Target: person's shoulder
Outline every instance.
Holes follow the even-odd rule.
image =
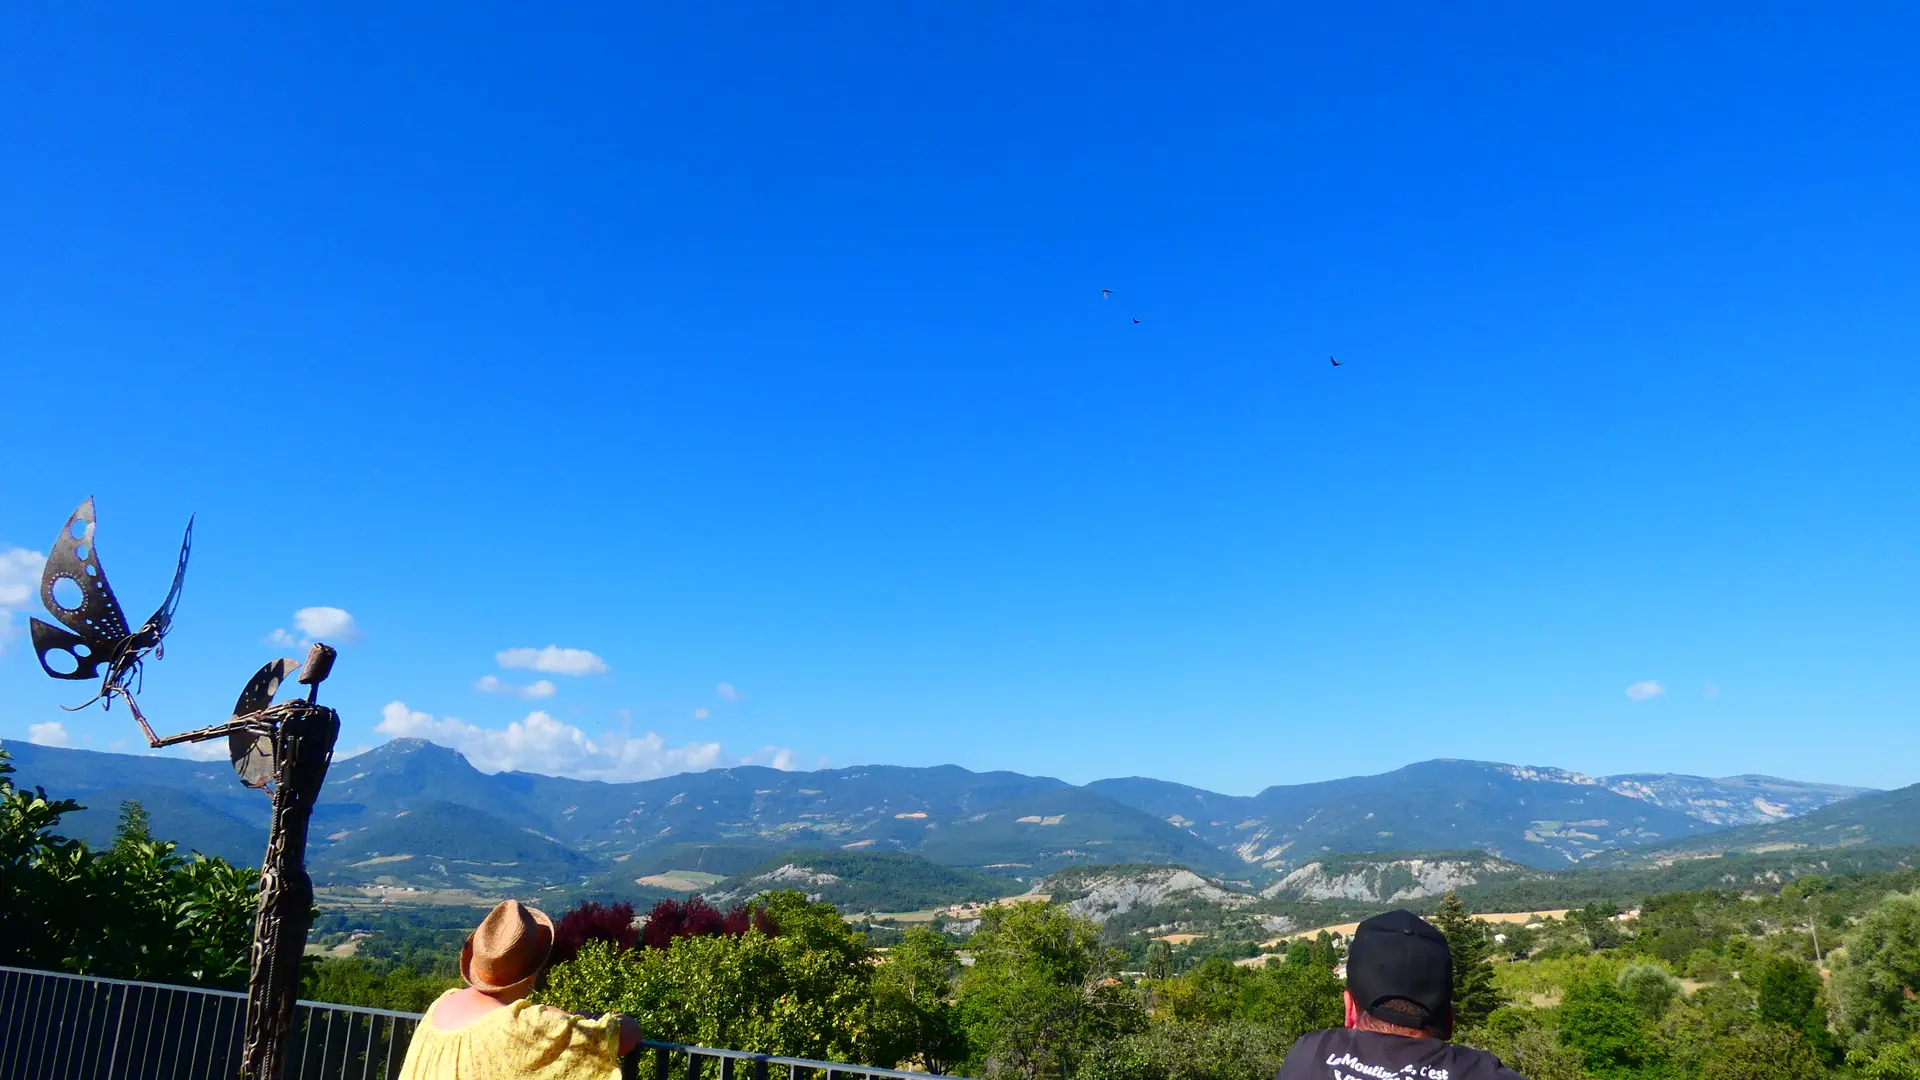
[[[617,1018],[610,1014],[591,1017],[575,1013],[552,1005],[523,1000],[512,1003],[508,1008],[513,1010],[513,1021],[522,1026],[544,1030],[556,1036],[572,1031],[598,1033],[617,1026]]]
[[[1298,1050],[1320,1047],[1329,1039],[1340,1035],[1349,1030],[1344,1028],[1325,1028],[1310,1031],[1302,1035],[1295,1041],[1293,1049]]]
[[[1456,1043],[1450,1043],[1451,1055],[1458,1069],[1453,1075],[1460,1080],[1528,1080],[1523,1075],[1511,1069],[1496,1055],[1489,1051]]]
[[[1322,1057],[1327,1040],[1346,1029],[1340,1028],[1331,1028],[1311,1031],[1299,1037],[1288,1051],[1276,1080],[1292,1080],[1297,1077],[1307,1077],[1321,1074],[1308,1072]]]

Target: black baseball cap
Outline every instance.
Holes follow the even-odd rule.
[[[1349,947],[1347,966],[1347,987],[1357,1006],[1381,1021],[1409,1027],[1436,1028],[1444,1026],[1450,1006],[1452,974],[1450,950],[1445,936],[1428,922],[1406,910],[1393,910],[1359,922]]]

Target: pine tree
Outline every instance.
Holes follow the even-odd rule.
[[[116,835],[116,847],[126,851],[140,845],[151,844],[154,839],[151,830],[150,815],[138,800],[124,800],[120,806],[120,815]]]
[[[1457,1028],[1465,1029],[1476,1027],[1505,1002],[1495,984],[1491,959],[1493,943],[1486,925],[1470,917],[1463,903],[1451,889],[1445,896],[1432,921],[1448,940],[1453,969],[1453,1004]]]

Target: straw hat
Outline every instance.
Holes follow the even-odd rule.
[[[544,912],[523,905],[515,900],[506,900],[494,907],[466,941],[460,959],[460,974],[472,988],[491,995],[504,995],[528,991],[550,956],[554,938],[554,924]]]

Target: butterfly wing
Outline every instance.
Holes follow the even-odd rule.
[[[54,545],[45,565],[41,586],[41,599],[56,619],[70,630],[84,637],[109,642],[127,636],[128,629],[123,613],[108,583],[94,546],[96,519],[93,499],[89,497],[73,513]],[[55,596],[55,587],[61,580],[71,580],[79,589],[79,603],[73,607],[64,606]]]
[[[32,644],[46,674],[57,679],[72,680],[87,680],[99,677],[101,667],[110,663],[117,654],[109,647],[105,652],[96,647],[94,641],[33,617],[30,622]]]
[[[178,607],[191,548],[194,519],[190,517],[184,536],[175,573],[170,590],[164,602],[143,627],[143,631],[151,636],[156,645],[168,632],[173,616]]]
[[[66,630],[33,619],[32,634],[34,645],[44,670],[55,678],[91,679],[100,665],[115,660],[128,633],[124,615],[106,579],[94,542],[96,523],[93,499],[89,496],[69,518],[44,566],[40,593],[44,605]],[[71,582],[77,590],[77,602],[70,607],[62,603],[55,590],[63,582]],[[73,661],[74,671],[62,672],[49,663],[50,654],[64,654]]]
[[[244,785],[265,789],[274,776],[273,745],[270,735],[257,732],[239,732],[228,735],[231,760]],[[283,682],[300,667],[300,661],[284,658],[267,663],[249,680],[236,702],[233,715],[235,719],[267,708]]]

